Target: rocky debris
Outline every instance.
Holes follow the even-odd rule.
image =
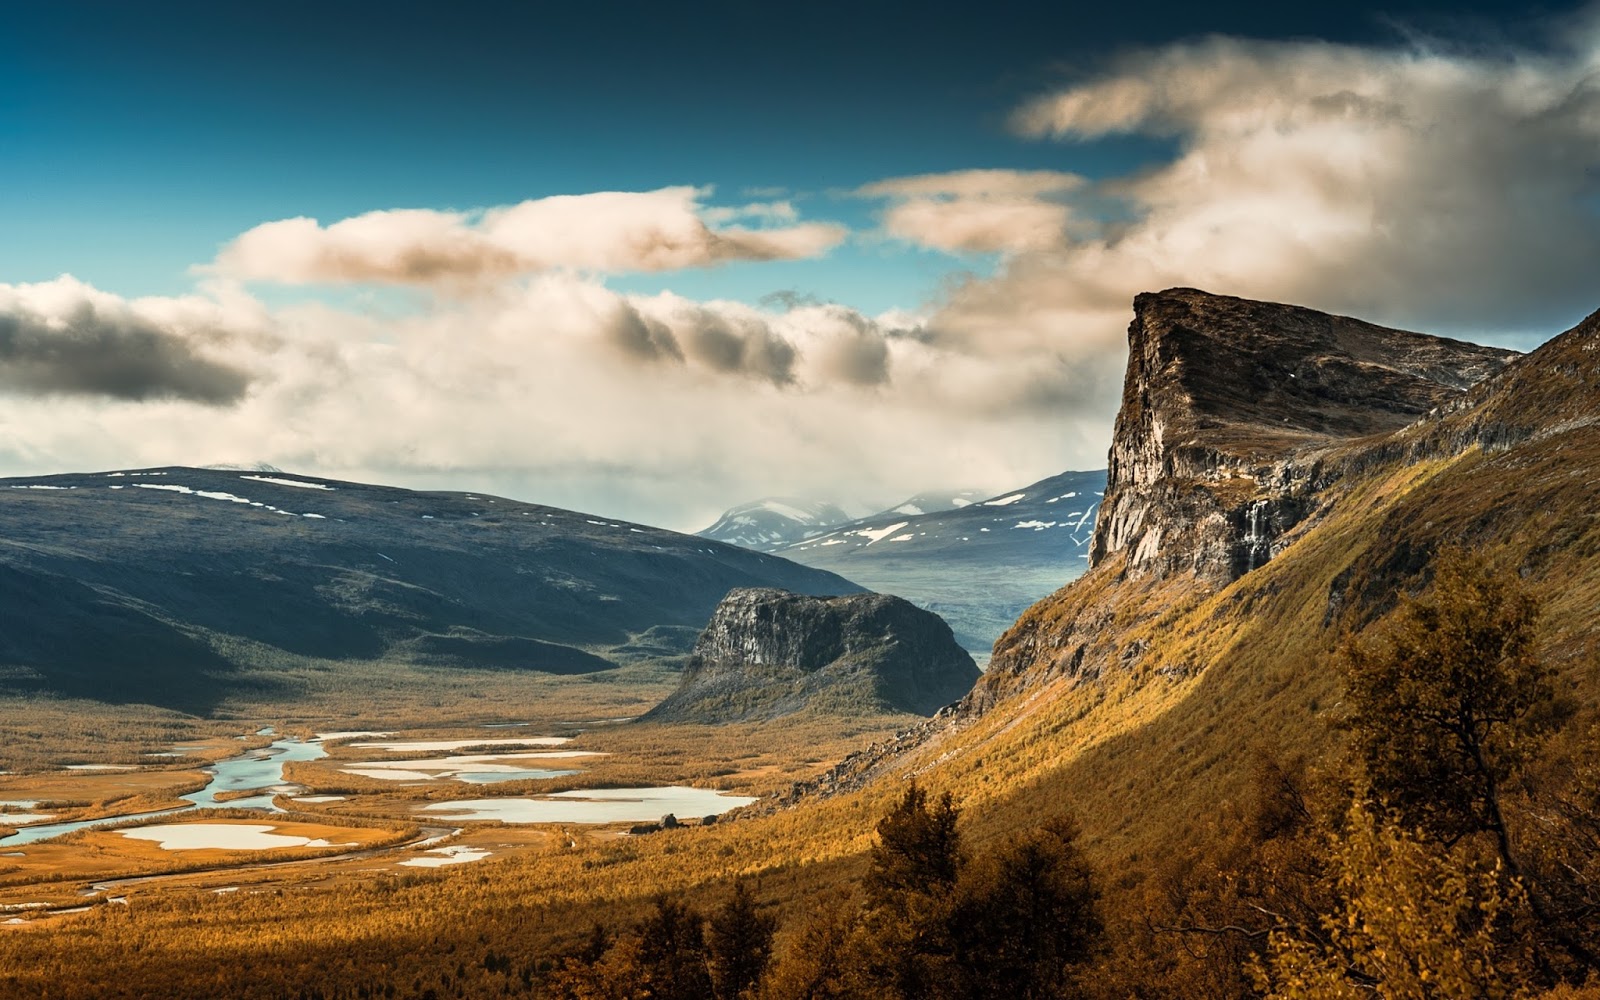
[[[1331,451],[1352,441],[1387,434],[1465,398],[1467,389],[1500,371],[1517,353],[1377,326],[1300,307],[1246,300],[1181,288],[1137,296],[1129,332],[1130,357],[1109,460],[1108,483],[1090,554],[1091,566],[1126,550],[1128,575],[1192,573],[1210,584],[1223,585],[1273,558],[1291,530],[1316,512],[1321,491],[1337,473],[1325,460]]]
[[[697,642],[678,690],[643,718],[651,721],[712,723],[771,719],[804,711],[849,715],[901,712],[929,715],[965,694],[980,674],[970,655],[958,646],[948,625],[937,616],[894,596],[873,594],[818,598],[767,588],[734,589],[721,602]]]

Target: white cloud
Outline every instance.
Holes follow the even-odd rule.
[[[1130,219],[1062,242],[1056,250],[1071,300],[1125,299],[1132,291],[1180,283],[1257,297],[1280,298],[1390,321],[1471,330],[1564,317],[1592,302],[1600,269],[1600,85],[1593,74],[1594,42],[1564,53],[1459,54],[1429,49],[1384,50],[1314,43],[1254,42],[1219,38],[1126,56],[1111,72],[1030,103],[1014,119],[1024,133],[1081,142],[1112,134],[1168,135],[1179,142],[1179,156],[1154,170],[1098,183],[1090,194],[1120,199]]]
[[[27,401],[28,419],[3,419],[11,403],[0,397],[0,473],[139,465],[266,461],[283,468],[414,486],[478,489],[683,528],[701,527],[736,499],[776,491],[886,497],[953,476],[999,486],[1036,471],[1041,456],[1081,446],[1080,431],[1062,416],[1057,381],[1071,374],[1030,357],[983,357],[936,343],[909,313],[874,319],[837,305],[805,305],[778,312],[732,302],[697,302],[674,295],[624,296],[592,278],[552,272],[422,304],[415,313],[382,319],[322,304],[282,307],[270,313],[226,284],[183,299],[141,299],[136,308],[167,336],[196,317],[224,317],[231,332],[227,355],[254,379],[249,391],[196,421],[192,403],[103,395],[55,396]],[[86,288],[113,311],[137,306]]]
[[[259,224],[224,246],[210,270],[233,279],[293,284],[366,283],[473,286],[530,273],[560,269],[611,273],[704,267],[728,261],[794,259],[821,255],[845,239],[846,230],[830,223],[803,223],[760,229],[739,227],[713,228],[706,223],[739,219],[794,223],[797,215],[788,202],[758,203],[731,210],[706,209],[699,204],[706,191],[688,186],[645,192],[609,192],[541,198],[473,213],[418,209],[375,211],[324,226],[307,217]]]
[[[987,169],[895,178],[866,185],[856,192],[862,196],[891,199],[883,215],[884,229],[893,237],[948,252],[1014,252],[1045,249],[1059,244],[1066,237],[1073,213],[1058,197],[1082,187],[1085,181],[1077,175],[1052,171],[1022,171]]]

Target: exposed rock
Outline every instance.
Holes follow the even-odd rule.
[[[1001,638],[981,680],[959,704],[864,750],[772,802],[777,806],[860,787],[900,768],[928,767],[968,749],[966,733],[992,710],[1049,715],[1051,691],[1133,677],[1170,690],[1214,669],[1217,661],[1196,655],[1198,632],[1168,642],[1147,641],[1197,607],[1224,621],[1276,613],[1277,579],[1251,587],[1249,572],[1331,523],[1330,518],[1374,505],[1373,518],[1347,564],[1317,560],[1285,570],[1284,579],[1325,574],[1311,606],[1328,635],[1353,615],[1369,621],[1447,545],[1492,545],[1537,537],[1522,570],[1577,549],[1593,518],[1594,469],[1600,461],[1600,312],[1527,355],[1369,325],[1290,306],[1246,301],[1181,289],[1138,297],[1130,338],[1133,347],[1089,573],[1029,609]]]
[[[725,722],[775,718],[805,710],[850,715],[898,711],[927,715],[965,695],[979,675],[972,658],[957,644],[946,622],[898,597],[872,594],[817,599],[765,587],[732,590],[717,608],[697,642],[679,689],[644,717],[653,721]]]
[[[1271,559],[1289,531],[1317,510],[1316,494],[1336,472],[1320,460],[1342,443],[1396,431],[1428,413],[1464,399],[1468,388],[1494,374],[1518,355],[1514,352],[1382,327],[1295,306],[1251,301],[1180,288],[1137,296],[1123,400],[1110,450],[1108,483],[1091,550],[1091,566],[1126,550],[1128,575],[1192,572],[1211,584],[1222,585]]]

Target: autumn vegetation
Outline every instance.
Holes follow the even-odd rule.
[[[1012,754],[991,734],[980,755],[943,747],[946,761],[842,795],[747,819],[632,838],[568,827],[529,853],[452,869],[360,876],[353,870],[220,896],[181,885],[0,934],[0,993],[10,996],[465,997],[864,997],[1299,998],[1512,998],[1574,1000],[1600,994],[1600,747],[1584,649],[1553,633],[1550,608],[1572,598],[1528,582],[1504,551],[1480,558],[1446,554],[1396,586],[1384,603],[1351,609],[1326,648],[1301,647],[1312,682],[1271,689],[1315,710],[1275,744],[1255,745],[1214,814],[1129,812],[1134,824],[1118,826],[1092,783],[1071,784],[1043,765],[1069,733],[1102,769],[1119,746],[1131,747],[1116,773],[1167,780],[1106,720],[1136,704],[1086,686],[1058,701],[1054,723],[1015,730]],[[1167,650],[1201,640],[1182,629],[1185,614],[1218,614],[1191,598],[1164,611]],[[790,730],[762,766],[802,761],[800,730]],[[1271,564],[1259,576],[1278,601],[1295,595]],[[671,745],[670,731],[640,728],[636,748]],[[1144,702],[1141,731],[1171,724]],[[1244,652],[1247,630],[1224,635]]]

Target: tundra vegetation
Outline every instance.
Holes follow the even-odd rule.
[[[0,935],[0,988],[14,996],[467,997],[973,997],[1576,998],[1600,996],[1600,778],[1592,703],[1550,659],[1540,597],[1502,558],[1440,557],[1422,586],[1403,587],[1391,610],[1350,623],[1323,661],[1338,685],[1309,749],[1255,755],[1240,795],[1206,829],[1165,853],[1123,852],[1079,832],[1094,803],[1019,783],[998,796],[982,792],[988,762],[969,760],[960,783],[941,770],[748,819],[632,837],[564,829],[511,856],[440,871],[329,872],[257,879],[243,892],[218,894],[183,880],[80,915],[33,920]],[[1175,817],[1140,843],[1176,836],[1193,817]]]

